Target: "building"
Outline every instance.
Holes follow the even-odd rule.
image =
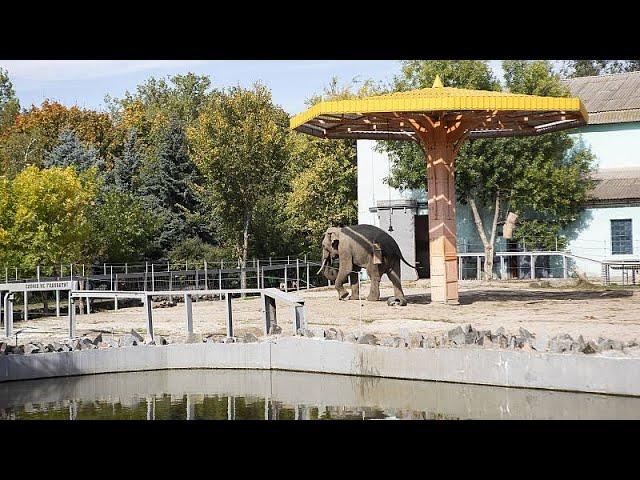
[[[589,146],[598,159],[598,169],[594,176],[597,183],[590,195],[589,202],[580,219],[563,232],[568,241],[567,255],[550,253],[531,255],[525,242],[516,249],[527,254],[499,255],[494,264],[499,276],[521,278],[562,277],[573,264],[590,277],[600,277],[605,262],[640,261],[640,72],[627,73],[587,77],[565,80],[572,94],[582,99],[589,113],[589,125],[571,132]],[[371,140],[357,140],[359,223],[374,224],[388,231],[395,238],[408,262],[418,266],[417,272],[403,264],[402,279],[414,279],[429,276],[427,196],[424,189],[401,191],[389,187],[384,181],[391,171],[388,156],[376,148],[376,142]],[[457,222],[460,278],[476,278],[482,264],[483,247],[468,206],[457,204]],[[515,249],[499,236],[496,245],[497,254]],[[491,223],[491,219],[484,219],[485,225]]]

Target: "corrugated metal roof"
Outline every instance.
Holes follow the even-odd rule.
[[[600,124],[633,122],[640,121],[640,71],[634,72],[583,77],[564,80],[572,95],[581,98],[589,114],[589,124]]]
[[[589,195],[592,201],[605,201],[603,202],[626,200],[640,200],[640,168],[620,168],[616,169],[600,169],[591,176],[596,181],[596,185]]]

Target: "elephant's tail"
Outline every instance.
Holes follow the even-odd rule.
[[[401,253],[400,256],[400,257],[403,262],[410,267],[416,270],[417,270],[417,267],[413,265],[412,265],[406,260],[405,259]]]

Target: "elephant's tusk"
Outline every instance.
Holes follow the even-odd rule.
[[[324,258],[321,266],[317,273],[318,274],[320,274],[322,271],[326,263],[327,259],[325,257],[325,260]]]

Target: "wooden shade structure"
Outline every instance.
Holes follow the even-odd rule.
[[[352,139],[401,140],[417,141],[426,156],[431,282],[431,298],[433,302],[458,303],[458,284],[455,211],[456,201],[454,167],[456,154],[465,139],[536,135],[585,125],[589,119],[586,110],[579,98],[547,97],[445,87],[437,76],[432,87],[358,99],[321,102],[291,119],[290,126],[294,130],[321,138]]]

